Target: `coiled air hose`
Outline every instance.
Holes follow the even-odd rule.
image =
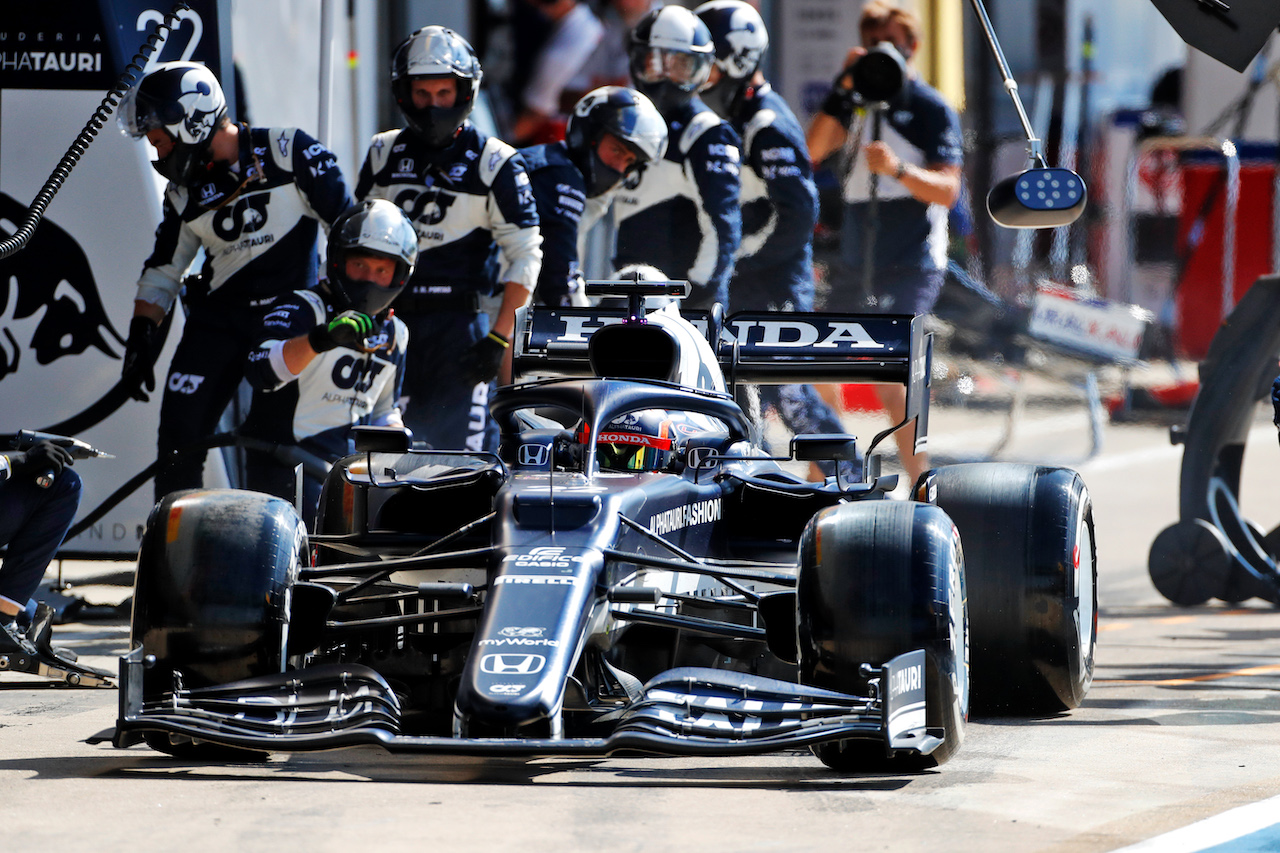
[[[94,113],[63,156],[33,200],[22,223],[14,234],[0,242],[0,259],[4,259],[23,248],[31,238],[46,209],[73,169],[126,93],[137,81],[147,61],[165,39],[170,31],[178,25],[178,14],[183,11],[191,11],[187,2],[178,2],[152,32],[124,70],[114,87],[109,90]]]

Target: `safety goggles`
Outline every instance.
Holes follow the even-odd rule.
[[[694,91],[707,81],[714,56],[707,54],[697,54],[665,48],[650,47],[634,50],[631,58],[633,74],[638,81],[649,84],[668,81],[687,91]]]

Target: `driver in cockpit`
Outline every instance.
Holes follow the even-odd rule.
[[[728,427],[714,418],[696,413],[653,409],[646,409],[617,416],[597,433],[597,457],[599,470],[630,473],[664,471],[679,471],[683,453],[691,442],[702,444],[728,438]],[[585,438],[580,428],[579,437]]]

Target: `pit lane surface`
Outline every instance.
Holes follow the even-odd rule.
[[[753,850],[1108,851],[1146,842],[1140,850],[1261,849],[1276,840],[1280,789],[1280,614],[1264,602],[1177,609],[1158,595],[1147,580],[1146,552],[1157,532],[1176,519],[1179,449],[1169,446],[1165,425],[1107,425],[1101,454],[1087,461],[1088,423],[1082,405],[1066,398],[1057,409],[1030,408],[1000,458],[1073,463],[1082,473],[1094,499],[1099,557],[1100,637],[1095,683],[1082,709],[1050,719],[973,721],[959,756],[937,771],[915,776],[835,776],[804,751],[735,759],[492,760],[390,756],[373,749],[275,757],[263,764],[208,766],[175,761],[140,747],[122,751],[82,742],[114,722],[116,691],[49,689],[15,674],[0,674],[0,814],[9,846],[29,850],[292,849],[347,850],[375,843],[389,849]],[[993,447],[1004,422],[1000,408],[935,406],[931,446],[938,461],[979,458]],[[1267,531],[1280,519],[1280,500],[1273,486],[1280,464],[1274,428],[1261,419],[1249,446],[1241,498],[1246,515]],[[55,628],[56,642],[76,648],[89,664],[110,668],[128,640],[122,621]],[[128,563],[67,565],[68,577],[91,578],[130,567]],[[121,586],[86,586],[76,590],[95,603],[123,597]],[[880,421],[854,418],[853,430],[870,436]]]

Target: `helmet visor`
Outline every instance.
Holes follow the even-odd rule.
[[[670,437],[653,436],[642,433],[606,429],[597,435],[597,453],[599,467],[603,470],[626,472],[631,471],[657,471],[663,469],[671,456],[673,441]]]
[[[134,86],[123,97],[117,114],[117,123],[123,133],[135,139],[144,137],[151,129],[166,129],[167,125],[177,124],[185,117],[180,103],[172,101],[164,101],[140,91],[140,87]]]
[[[612,122],[606,123],[605,130],[612,134],[634,151],[637,155],[637,167],[649,162],[660,160],[665,155],[668,138],[668,130],[665,122],[655,108],[646,102],[642,108],[638,107],[618,114]]]
[[[438,27],[428,27],[413,36],[402,45],[393,65],[392,80],[405,77],[450,75],[469,80],[478,79],[479,70],[474,58],[465,41],[451,31]]]
[[[357,212],[344,218],[330,237],[331,246],[347,249],[354,253],[359,251],[386,256],[405,263],[412,268],[416,262],[418,251],[417,234],[401,210],[392,204],[366,204]]]
[[[685,91],[693,92],[707,81],[713,59],[710,54],[697,54],[665,48],[649,47],[634,50],[632,56],[632,71],[636,80],[652,85],[667,80]]]

